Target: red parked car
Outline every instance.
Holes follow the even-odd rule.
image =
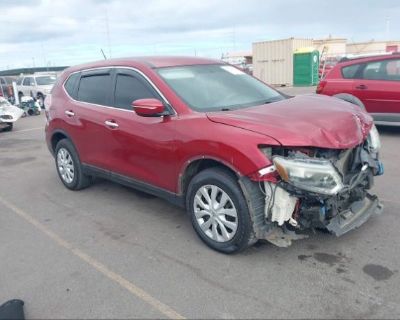
[[[289,246],[292,240],[303,237],[297,233],[309,228],[325,228],[339,236],[361,225],[373,214],[382,209],[377,197],[369,193],[375,175],[382,174],[382,166],[378,159],[380,145],[379,136],[370,116],[358,107],[340,100],[316,95],[292,97],[284,96],[265,84],[234,67],[220,61],[196,58],[162,57],[148,57],[103,61],[69,68],[62,74],[45,103],[47,116],[46,135],[48,147],[54,156],[58,174],[63,184],[71,190],[79,190],[91,184],[97,175],[166,199],[186,209],[190,216],[194,229],[202,240],[213,249],[227,253],[239,251],[263,238],[279,246]]]
[[[317,93],[332,96],[337,96],[350,102],[355,103],[364,108],[372,115],[376,124],[385,125],[400,125],[400,54],[390,54],[392,55],[379,56],[353,59],[340,63],[333,68],[320,83],[317,89]]]

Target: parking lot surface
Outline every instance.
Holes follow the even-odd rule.
[[[373,217],[362,227],[340,238],[320,232],[310,234],[308,239],[298,241],[288,248],[279,248],[267,243],[261,243],[238,255],[223,255],[208,249],[197,237],[185,212],[164,201],[100,179],[90,188],[77,192],[67,190],[58,179],[53,160],[44,142],[45,115],[22,118],[11,133],[0,133],[0,303],[13,298],[24,299],[26,318],[323,318],[398,318],[400,314],[399,296],[400,278],[398,269],[400,265],[399,243],[400,177],[399,162],[400,128],[379,128],[383,145],[382,156],[386,171],[385,176],[377,178],[374,192],[380,196],[385,206],[384,214]]]

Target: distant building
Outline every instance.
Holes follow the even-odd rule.
[[[249,73],[252,73],[253,67],[253,55],[251,51],[248,51],[244,52],[233,52],[227,53],[222,55],[221,60],[225,62],[236,66]]]
[[[293,55],[295,51],[299,49],[312,48],[319,51],[320,55],[320,68],[319,75],[323,76],[337,64],[340,59],[344,57],[348,57],[374,55],[385,54],[395,52],[400,52],[400,40],[386,41],[371,41],[355,43],[349,43],[346,38],[335,38],[329,37],[325,39],[305,39],[293,38],[277,40],[265,41],[253,43],[253,73],[256,77],[269,84],[277,86],[289,86],[293,85]]]
[[[0,76],[18,76],[22,74],[31,74],[39,72],[54,72],[58,73],[62,71],[67,68],[69,68],[66,66],[62,66],[58,67],[44,67],[24,68],[12,69],[0,71]]]
[[[400,40],[388,41],[379,41],[371,40],[371,41],[355,43],[347,43],[346,48],[346,53],[349,54],[359,55],[362,54],[380,54],[396,52],[400,52]]]
[[[343,55],[346,53],[346,49],[347,39],[345,38],[334,38],[328,37],[330,38],[322,39],[314,39],[313,41],[313,45],[315,49],[322,53],[324,49],[327,56],[338,56]]]

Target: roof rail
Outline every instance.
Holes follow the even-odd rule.
[[[340,59],[338,63],[342,63],[343,62],[359,60],[367,58],[374,58],[387,56],[394,55],[400,55],[400,52],[395,52],[391,53],[375,54],[374,54],[362,56],[350,57],[344,57]]]

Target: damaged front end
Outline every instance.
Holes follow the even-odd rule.
[[[296,240],[305,236],[296,233],[296,231],[319,228],[326,229],[338,237],[361,225],[372,215],[382,211],[382,206],[377,197],[368,193],[373,185],[374,176],[383,175],[383,166],[379,159],[380,140],[377,129],[373,126],[367,139],[361,144],[351,149],[295,148],[266,148],[262,151],[273,160],[273,166],[264,169],[258,173],[265,175],[257,182],[251,182],[258,186],[264,197],[263,224],[259,223],[261,212],[253,209],[260,209],[260,203],[251,209],[253,217],[255,233],[258,239],[265,239],[279,246],[285,247],[290,245],[292,240]]]

